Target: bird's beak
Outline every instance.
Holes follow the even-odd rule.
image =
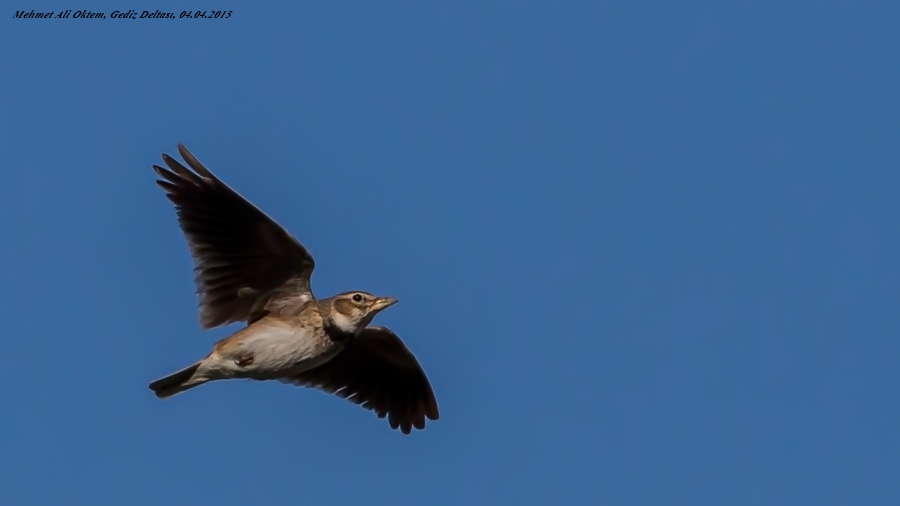
[[[397,303],[398,301],[397,299],[390,297],[380,297],[375,301],[374,308],[376,311],[380,311],[384,309]]]

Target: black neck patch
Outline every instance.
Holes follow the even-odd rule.
[[[355,333],[351,332],[348,332],[335,324],[331,318],[325,320],[324,329],[329,338],[333,341],[339,343],[346,343],[355,337]]]

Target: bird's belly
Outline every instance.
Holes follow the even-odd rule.
[[[313,330],[298,328],[273,326],[259,329],[244,338],[240,344],[233,351],[235,366],[239,368],[242,376],[261,379],[278,378],[304,371],[317,366],[331,359],[339,350],[339,346]]]
[[[279,377],[292,376],[309,370],[319,366],[329,361],[337,355],[342,347],[335,345],[325,351],[315,356],[305,358],[300,360],[293,365],[288,367],[283,374],[279,374]]]

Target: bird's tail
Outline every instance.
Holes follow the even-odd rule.
[[[157,397],[162,399],[170,397],[174,395],[205,383],[209,379],[203,378],[199,378],[195,376],[202,362],[198,362],[181,370],[151,383],[149,387],[154,392]]]

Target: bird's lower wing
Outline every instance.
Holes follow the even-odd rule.
[[[387,418],[392,429],[399,429],[405,434],[409,434],[413,427],[424,430],[426,419],[435,420],[439,418],[438,406],[430,383],[417,360],[395,333],[384,327],[375,326],[367,328],[346,347],[338,356],[321,366],[281,381],[296,385],[314,388],[334,394],[375,412],[379,418]]]

